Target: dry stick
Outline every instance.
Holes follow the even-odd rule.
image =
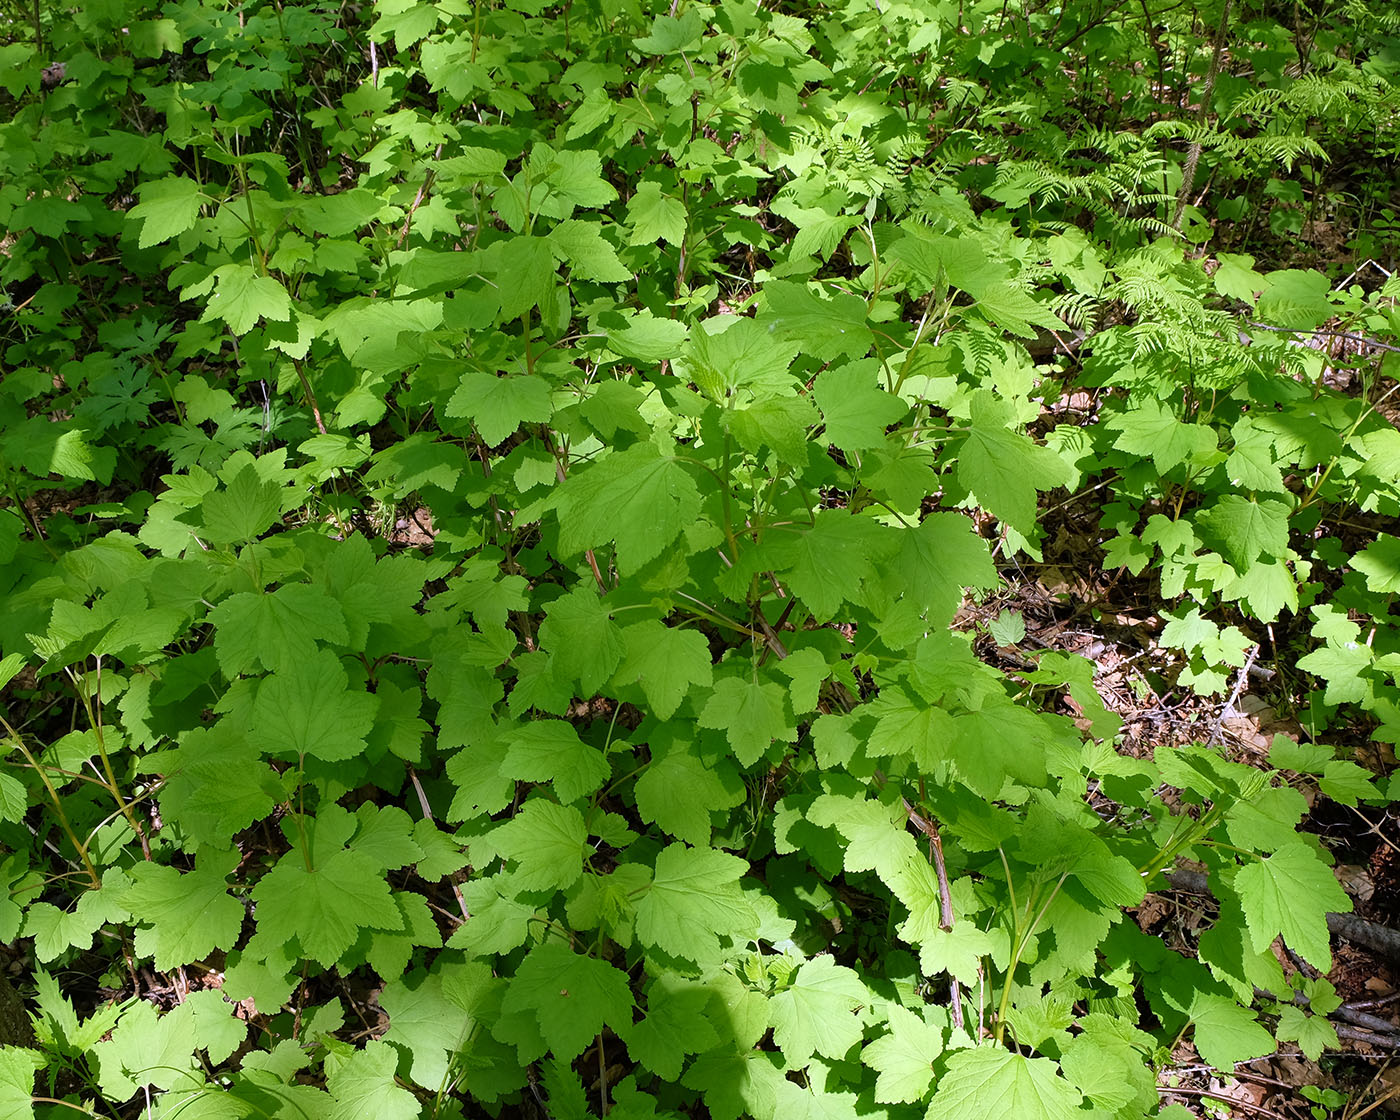
[[[1215,39],[1214,50],[1202,93],[1197,115],[1198,128],[1203,127],[1209,112],[1215,85],[1225,47],[1231,0],[1224,0],[1220,20]],[[1173,230],[1180,231],[1185,209],[1193,187],[1199,161],[1203,148],[1202,141],[1198,138],[1191,143],[1178,194],[1176,208],[1171,225]]]
[[[955,920],[947,871],[939,833],[935,823],[921,815],[907,798],[902,798],[903,805],[910,822],[928,838],[930,859],[934,866],[938,883],[940,912],[939,927],[946,932],[951,932]],[[958,1029],[965,1029],[959,981],[950,974],[951,1013],[954,1024]]]
[[[409,235],[412,221],[415,214],[433,185],[436,174],[436,168],[430,168],[407,213],[396,244],[396,249],[402,249]],[[443,145],[439,144],[434,154],[434,160],[441,160]]]
[[[408,766],[408,774],[417,794],[424,817],[429,822],[434,820],[430,805],[425,792],[412,766]],[[459,905],[464,921],[470,921],[471,916],[459,886],[454,882],[450,882],[451,888]]]
[[[1277,326],[1251,321],[1248,325],[1253,328],[1278,333],[1285,333],[1334,338],[1350,341],[1389,353],[1400,353],[1400,347],[1384,343],[1370,337],[1352,332],[1320,329],[1304,330]]]
[[[1245,663],[1240,669],[1232,692],[1226,703],[1221,709],[1206,744],[1209,747],[1218,741],[1225,720],[1232,712],[1242,692],[1250,671],[1261,647],[1257,644],[1252,647]]]
[[[1178,1087],[1172,1088],[1158,1087],[1158,1094],[1166,1096],[1177,1095],[1198,1097],[1241,1109],[1252,1114],[1272,1118],[1276,1120],[1285,1120],[1281,1113],[1254,1104],[1225,1096],[1222,1091]]]

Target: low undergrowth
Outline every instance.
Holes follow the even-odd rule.
[[[4,685],[0,934],[32,963],[35,1035],[0,1049],[0,1091],[13,1114],[196,1117],[777,1117],[1160,1116],[1156,1073],[1187,1045],[1220,1070],[1288,1044],[1313,1057],[1338,1046],[1327,914],[1352,908],[1307,817],[1309,797],[1386,805],[1400,716],[1400,489],[1392,184],[1383,168],[1397,146],[1394,12],[1207,11],[1001,5],[532,3],[97,3],[8,15],[0,71],[5,377],[0,389],[0,684]],[[1274,736],[1262,767],[1199,741],[1128,753],[1086,657],[1026,644],[1000,669],[978,658],[958,611],[1002,587],[1002,568],[1042,562],[1072,507],[1080,569],[1149,582],[1174,688],[1219,702],[1268,663],[1304,734]],[[1187,951],[1142,930],[1132,913],[1181,864],[1203,871],[1220,908]],[[990,624],[997,646],[1018,647],[1025,621],[1009,610]]]

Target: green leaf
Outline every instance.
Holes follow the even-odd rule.
[[[1217,446],[1217,437],[1208,425],[1181,422],[1164,403],[1152,397],[1134,398],[1132,407],[1122,412],[1110,415],[1104,421],[1105,427],[1120,433],[1112,446],[1139,456],[1150,456],[1159,473],[1165,474],[1183,463],[1195,464],[1204,460]]]
[[[493,447],[504,442],[525,423],[542,423],[548,421],[552,413],[549,384],[541,378],[534,376],[499,376],[478,370],[465,370],[460,374],[458,387],[446,405],[445,412],[448,417],[466,417],[472,420],[485,443]]]
[[[583,872],[587,831],[581,812],[572,806],[562,806],[537,798],[526,803],[513,818],[497,828],[490,836],[490,843],[501,856],[518,863],[514,881],[524,890],[543,890],[564,889],[572,885]]]
[[[924,1098],[933,1079],[933,1063],[942,1052],[947,1028],[933,1024],[914,1012],[892,1003],[889,1008],[889,1033],[867,1044],[862,1051],[861,1061],[878,1074],[875,1089],[875,1100],[880,1103],[916,1103]]]
[[[708,846],[711,839],[711,814],[733,808],[745,801],[745,788],[730,763],[723,759],[712,762],[701,758],[677,742],[664,749],[653,739],[651,762],[637,780],[634,791],[638,812],[644,822],[653,823],[670,835],[698,847]]]
[[[613,679],[616,684],[639,683],[657,719],[670,719],[692,686],[708,687],[712,684],[713,672],[709,645],[703,634],[695,630],[668,626],[657,620],[646,620],[621,630],[625,653]]]
[[[1260,317],[1273,324],[1301,331],[1312,330],[1331,317],[1335,311],[1328,298],[1331,284],[1327,277],[1314,270],[1286,269],[1267,274],[1267,287],[1258,301],[1257,310]]]
[[[1378,594],[1392,594],[1400,591],[1400,537],[1380,533],[1374,541],[1351,559],[1351,567],[1365,575],[1367,590]]]
[[[700,509],[700,494],[688,470],[674,458],[663,456],[656,447],[646,442],[623,452],[612,452],[588,467],[577,467],[560,490],[560,549],[566,556],[615,541],[618,568],[622,575],[631,575],[669,546],[695,521]]]
[[[412,1120],[420,1115],[421,1109],[418,1101],[412,1093],[396,1084],[395,1075],[398,1059],[395,1049],[383,1041],[371,1041],[361,1050],[353,1051],[347,1057],[328,1060],[326,1086],[335,1102],[329,1113],[330,1120],[360,1120],[371,1115],[378,1120]]]
[[[551,784],[555,794],[563,804],[577,801],[601,787],[610,773],[610,768],[601,750],[582,742],[573,726],[563,720],[542,720],[511,727],[507,733],[509,744],[500,772],[511,779]]]
[[[284,488],[274,482],[264,481],[254,464],[248,462],[229,480],[224,488],[208,494],[201,503],[202,537],[214,545],[255,540],[279,520],[283,509]]]
[[[309,871],[299,850],[286,854],[252,889],[259,936],[277,945],[296,939],[304,955],[329,969],[334,967],[364,929],[401,929],[403,920],[383,876],[383,870],[372,859],[347,849],[336,852]]]
[[[982,507],[1025,537],[1033,538],[1037,531],[1036,492],[1067,484],[1071,477],[1067,466],[1053,450],[1035,444],[1029,437],[1013,432],[1010,409],[986,390],[978,390],[971,397],[971,429],[958,457],[957,478]]]
[[[250,733],[266,753],[287,752],[336,762],[355,757],[366,749],[365,738],[372,728],[379,700],[368,692],[348,689],[348,676],[339,658],[329,651],[320,650],[286,670],[274,673],[260,681],[251,714]]]
[[[552,940],[534,947],[519,965],[507,988],[502,1007],[505,1012],[528,1012],[537,1020],[539,1031],[557,1059],[569,1062],[595,1040],[604,1024],[621,1033],[631,1027],[633,1002],[627,975],[606,962],[574,953],[568,946]]]
[[[626,648],[622,630],[613,622],[608,603],[599,597],[592,587],[584,584],[546,606],[544,622],[540,625],[540,641],[543,649],[551,654],[554,677],[566,681],[577,680],[584,696],[594,695],[615,671]]]
[[[270,593],[242,592],[225,599],[207,616],[215,628],[214,646],[222,672],[230,680],[261,667],[268,670],[290,669],[316,654],[316,638],[343,645],[350,641],[343,612],[339,604],[321,588],[306,584],[287,584]]]
[[[655,182],[642,182],[627,205],[628,222],[631,227],[628,243],[632,245],[655,244],[659,241],[678,247],[684,242],[687,225],[687,216],[684,204],[679,200],[663,194],[661,185]]]
[[[549,239],[556,253],[569,264],[573,275],[584,279],[609,283],[620,283],[633,279],[633,272],[622,263],[613,247],[602,235],[600,223],[569,219],[559,223],[549,232]]]
[[[705,1052],[721,1040],[708,1018],[711,992],[703,986],[672,973],[664,972],[652,979],[647,991],[647,1016],[621,1032],[632,1058],[666,1081],[679,1079],[685,1056]]]
[[[1323,1015],[1306,1013],[1302,1008],[1286,1004],[1280,1008],[1279,1019],[1275,1034],[1280,1042],[1297,1041],[1301,1050],[1312,1061],[1317,1062],[1325,1050],[1336,1050],[1342,1047],[1335,1027]]]
[[[831,361],[841,356],[860,357],[867,354],[875,338],[867,323],[867,308],[864,300],[854,295],[839,292],[829,299],[822,299],[804,283],[774,279],[764,286],[763,294],[767,309],[759,318],[760,325],[775,330],[782,337],[799,341],[804,352],[821,361]]]
[[[903,418],[909,412],[907,403],[877,386],[878,368],[870,363],[856,362],[823,371],[815,381],[814,396],[825,422],[825,439],[844,451],[857,452],[883,446],[886,442],[885,428]]]
[[[775,682],[729,677],[719,681],[699,717],[700,726],[724,730],[733,749],[735,758],[745,767],[757,762],[775,741],[793,742],[797,735],[797,728],[789,717],[786,690]]]
[[[760,399],[777,394],[790,394],[799,387],[789,369],[800,348],[796,343],[780,339],[751,319],[725,316],[703,321],[690,334],[689,343],[677,364],[711,400],[722,401],[735,390],[746,389]]]
[[[228,264],[216,270],[217,287],[201,320],[223,319],[235,335],[244,335],[255,326],[260,319],[287,321],[291,316],[291,301],[286,291],[277,280],[269,276],[259,276],[250,265]]]
[[[963,600],[964,588],[986,589],[996,586],[998,577],[986,543],[978,536],[971,519],[956,513],[930,513],[916,528],[903,530],[899,552],[887,566],[889,582],[902,589],[905,597],[927,612],[928,622],[937,628],[951,623]]]
[[[143,925],[136,932],[135,945],[138,956],[153,956],[157,968],[164,971],[206,959],[214,948],[232,950],[239,937],[245,912],[243,904],[229,893],[227,879],[241,858],[236,851],[224,852],[201,852],[196,870],[183,874],[172,867],[143,860],[131,868],[132,883],[123,900],[134,921]]]
[[[680,844],[670,844],[657,855],[652,886],[637,902],[636,932],[641,941],[671,955],[703,964],[721,957],[720,936],[742,943],[756,932],[759,919],[738,888],[738,879],[749,869],[746,860],[710,848],[689,848]]]
[[[1271,855],[1251,862],[1240,868],[1235,877],[1235,888],[1240,898],[1254,947],[1257,952],[1264,952],[1277,936],[1282,936],[1286,945],[1325,973],[1331,968],[1330,936],[1326,920],[1327,913],[1346,913],[1352,910],[1352,902],[1330,870],[1312,850],[1300,841],[1283,847]]]
[[[781,1048],[787,1068],[800,1068],[809,1062],[813,1054],[839,1059],[862,1038],[863,1026],[855,1012],[869,1003],[870,997],[858,975],[850,969],[836,964],[832,956],[824,955],[805,962],[795,973],[788,986],[771,999],[770,1005],[775,1043]]]
[[[694,1061],[683,1077],[682,1085],[702,1093],[711,1120],[738,1120],[741,1116],[755,1120],[776,1120],[779,1089],[787,1082],[779,1067],[780,1055],[753,1050],[742,1053],[732,1053],[719,1049],[702,1055]]]
[[[844,602],[864,603],[863,584],[877,581],[880,562],[889,557],[900,544],[899,534],[868,517],[852,514],[847,510],[819,510],[811,527],[792,532],[777,530],[770,532],[762,548],[765,565],[783,573],[790,588],[809,609],[818,623],[830,621]]]
[[[1273,1036],[1259,1024],[1255,1015],[1229,997],[1197,991],[1193,997],[1188,1014],[1194,1025],[1193,1041],[1200,1056],[1217,1069],[1232,1070],[1235,1064],[1272,1053],[1276,1048]]]
[[[47,1066],[48,1058],[38,1051],[15,1045],[0,1045],[0,1113],[10,1120],[32,1120],[34,1115],[32,1099],[35,1088],[35,1073]]]
[[[939,1082],[927,1114],[927,1120],[964,1120],[968,1117],[998,1117],[1007,1120],[1075,1120],[1082,1098],[1080,1092],[1061,1076],[1055,1062],[1044,1058],[1029,1058],[997,1046],[957,1051],[947,1060],[947,1072]]]
[[[142,201],[128,211],[128,218],[142,221],[138,244],[139,249],[148,249],[194,228],[204,201],[199,183],[182,176],[166,176],[140,185],[139,192]]]
[[[1284,502],[1270,499],[1256,500],[1236,493],[1220,497],[1212,506],[1196,514],[1195,523],[1207,543],[1218,545],[1225,556],[1238,569],[1245,569],[1261,556],[1276,558],[1285,557],[1288,551],[1288,525],[1289,507]]]

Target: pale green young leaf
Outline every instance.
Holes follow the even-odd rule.
[[[249,541],[259,537],[276,523],[282,514],[285,490],[275,482],[263,480],[254,465],[248,463],[222,488],[205,496],[201,505],[201,536],[206,542],[218,545]]]
[[[780,1064],[780,1055],[756,1050],[730,1052],[722,1048],[702,1055],[693,1062],[682,1078],[682,1084],[691,1089],[701,1092],[712,1120],[738,1120],[741,1116],[755,1120],[776,1120],[779,1092],[786,1082]]]
[[[446,406],[445,414],[450,417],[465,417],[473,421],[483,441],[491,448],[502,443],[524,424],[548,422],[552,412],[549,384],[540,377],[528,375],[500,376],[480,370],[467,369],[460,373],[458,386]]]
[[[770,1005],[775,1042],[780,1047],[789,1068],[801,1068],[816,1054],[839,1059],[862,1038],[863,1028],[857,1011],[869,1004],[869,995],[857,972],[835,963],[834,957],[823,955],[807,961],[800,966],[785,988],[772,998]]]
[[[796,342],[779,338],[750,318],[726,316],[703,321],[692,331],[683,356],[677,359],[677,367],[685,371],[701,390],[714,400],[721,401],[736,389],[747,389],[760,399],[779,394],[790,394],[800,388],[789,369],[800,348]]]
[[[984,589],[996,586],[998,577],[986,543],[978,537],[972,521],[962,514],[937,512],[929,514],[916,528],[902,530],[900,537],[900,550],[886,566],[890,585],[901,589],[906,597],[927,611],[928,621],[934,626],[944,626],[951,622],[962,601],[964,588]]]
[[[737,880],[749,869],[746,860],[710,848],[688,848],[681,844],[670,844],[657,855],[652,886],[637,903],[636,933],[641,941],[671,955],[703,964],[720,958],[720,936],[742,943],[752,936],[758,925],[757,915],[741,893]]]
[[[257,274],[252,266],[244,264],[227,264],[214,271],[217,286],[200,321],[222,318],[235,335],[245,335],[261,319],[284,321],[290,319],[292,306],[287,292],[276,278]]]
[[[985,1046],[953,1053],[947,1061],[947,1072],[939,1082],[927,1113],[927,1120],[964,1120],[968,1117],[998,1117],[1004,1120],[1073,1120],[1080,1112],[1081,1093],[1062,1077],[1056,1063],[1046,1058],[1029,1058],[999,1046]]]
[[[933,1079],[933,1063],[942,1052],[948,1026],[930,1023],[927,1019],[900,1005],[891,1004],[888,1009],[888,1033],[867,1044],[861,1052],[861,1062],[878,1073],[874,1099],[880,1103],[915,1103],[923,1099]]]
[[[1217,443],[1215,432],[1207,425],[1181,422],[1165,404],[1153,397],[1134,398],[1132,406],[1124,411],[1109,415],[1104,422],[1105,427],[1119,433],[1113,447],[1139,456],[1150,456],[1159,473],[1165,474],[1183,463],[1193,464],[1203,461],[1208,454],[1216,449]]]
[[[1205,992],[1195,992],[1189,1008],[1189,1016],[1194,1024],[1193,1042],[1201,1058],[1218,1069],[1231,1070],[1236,1063],[1269,1054],[1276,1048],[1274,1038],[1258,1021],[1254,1014],[1229,997]]]
[[[1296,1041],[1303,1052],[1311,1061],[1317,1062],[1325,1050],[1336,1050],[1342,1048],[1335,1026],[1322,1014],[1307,1014],[1300,1006],[1284,1005],[1279,1012],[1279,1020],[1275,1033],[1279,1042]]]
[[[1280,934],[1287,946],[1324,972],[1330,970],[1332,957],[1326,914],[1351,912],[1352,902],[1332,873],[1313,850],[1300,841],[1280,848],[1270,856],[1252,861],[1240,868],[1235,877],[1235,887],[1240,899],[1255,950],[1262,953]]]

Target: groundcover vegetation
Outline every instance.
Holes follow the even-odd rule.
[[[24,950],[14,982],[34,1013],[10,1023],[0,1073],[6,1116],[701,1118],[1186,1116],[1158,1103],[1157,1073],[1185,1044],[1220,1070],[1288,1044],[1314,1057],[1337,1045],[1327,914],[1352,908],[1305,816],[1312,797],[1383,805],[1396,789],[1376,763],[1400,734],[1400,438],[1394,417],[1393,167],[1400,18],[1389,5],[926,3],[493,2],[37,2],[7,6],[0,56],[3,384],[0,388],[1,939]],[[1034,567],[1067,515],[1096,541],[1078,560],[1151,590],[1176,689],[1223,702],[1255,663],[1271,665],[1306,731],[1249,763],[1197,741],[1126,753],[1085,658],[1024,643],[1014,664],[978,659],[964,607]],[[1132,912],[1181,866],[1202,874],[1218,904],[1185,947],[1144,931]],[[1025,632],[1007,612],[992,635],[1011,648]]]

